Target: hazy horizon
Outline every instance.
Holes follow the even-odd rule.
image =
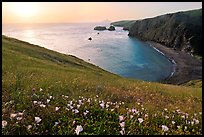
[[[48,2],[2,2],[2,24],[23,23],[87,23],[102,22],[108,20],[111,22],[122,20],[136,20],[153,17],[169,13],[173,13],[181,11],[193,10],[202,8],[202,2]]]

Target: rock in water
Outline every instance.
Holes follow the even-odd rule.
[[[115,27],[113,26],[111,26],[107,29],[110,31],[114,31],[115,29]]]
[[[90,38],[89,36],[88,40],[92,40],[91,36]]]
[[[96,30],[98,30],[103,31],[101,30],[106,30],[106,27],[102,26],[97,26],[93,29]]]

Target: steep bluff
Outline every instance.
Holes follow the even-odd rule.
[[[136,37],[142,40],[148,40],[157,42],[162,44],[168,47],[172,48],[176,50],[181,50],[192,53],[202,55],[202,9],[197,9],[199,10],[193,10],[187,11],[168,14],[163,15],[152,18],[143,19],[143,20],[124,21],[120,21],[111,23],[113,25],[127,28],[128,26],[129,32],[128,36],[132,37]]]

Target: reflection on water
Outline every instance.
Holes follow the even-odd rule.
[[[28,25],[28,26],[19,24],[17,25],[3,25],[3,34],[27,41],[31,43],[39,45],[62,53],[69,54],[76,56],[84,60],[94,64],[106,70],[124,77],[132,78],[150,81],[156,81],[161,80],[169,76],[173,70],[172,64],[163,56],[151,47],[146,43],[139,40],[135,38],[128,38],[128,31],[123,31],[121,27],[116,27],[116,31],[101,31],[97,35],[98,31],[93,30],[94,27],[101,24],[97,24],[91,23],[89,24],[85,23],[83,24],[40,24]],[[92,41],[87,39],[92,36]],[[109,24],[104,24],[105,26],[109,26]]]

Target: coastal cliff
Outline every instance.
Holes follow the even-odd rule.
[[[202,55],[202,49],[201,51],[202,43],[202,9],[197,9],[199,10],[194,10],[167,14],[159,16],[153,18],[149,18],[141,20],[125,21],[120,21],[111,23],[111,25],[129,28],[129,32],[128,36],[132,37],[136,37],[142,40],[153,41],[160,43],[168,47],[172,48],[176,50],[183,51],[195,54]]]

